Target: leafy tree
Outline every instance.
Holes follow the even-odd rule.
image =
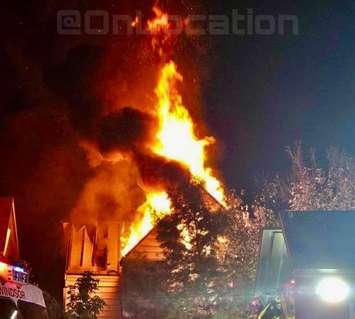
[[[129,258],[122,261],[122,273],[120,285],[120,293],[124,316],[125,318],[138,319],[148,318],[153,319],[161,319],[167,317],[168,307],[166,294],[162,287],[161,283],[165,281],[167,277],[163,261],[149,261],[144,258],[138,259],[133,259]]]
[[[254,290],[258,260],[261,234],[262,231],[265,227],[277,225],[277,221],[271,209],[267,209],[263,204],[263,200],[260,196],[250,206],[244,203],[240,197],[233,193],[228,198],[229,208],[227,212],[230,218],[230,222],[225,232],[224,242],[219,252],[224,252],[223,257],[220,261],[226,270],[228,285],[222,306],[216,318],[246,318],[249,303],[254,294]]]
[[[174,206],[174,213],[160,221],[157,227],[158,233],[158,239],[165,251],[165,258],[164,262],[151,263],[146,260],[128,260],[123,265],[123,276],[122,289],[124,312],[127,318],[139,319],[144,318],[164,318],[168,319],[207,318],[219,319],[236,318],[245,318],[247,306],[251,298],[253,291],[256,272],[260,234],[263,227],[274,223],[272,211],[263,207],[260,202],[256,202],[250,207],[244,204],[237,195],[232,194],[229,199],[229,209],[211,210],[211,206],[206,201],[201,192],[196,191],[196,187],[192,185],[183,189],[174,189],[169,192]]]
[[[211,212],[207,206],[202,193],[196,190],[196,185],[187,185],[184,189],[172,190],[170,196],[174,205],[174,213],[160,221],[158,225],[158,237],[165,251],[166,260],[165,264],[168,277],[164,285],[164,289],[167,293],[169,301],[170,318],[210,318],[216,311],[227,286],[225,268],[219,263],[217,242],[219,237],[223,234],[228,224],[228,216],[221,211]]]
[[[355,160],[341,151],[334,147],[329,148],[327,154],[327,163],[322,167],[317,162],[314,152],[311,152],[310,160],[308,165],[303,158],[300,144],[296,146],[294,150],[288,149],[292,162],[293,166],[292,178],[289,187],[289,205],[290,209],[299,210],[308,210],[312,209],[325,210],[339,209],[340,210],[347,210],[355,208]]]
[[[292,168],[288,177],[284,178],[277,177],[270,182],[266,183],[263,193],[268,200],[268,204],[275,209],[284,208],[294,210],[347,210],[355,208],[355,159],[347,155],[334,147],[328,148],[325,164],[320,165],[315,156],[315,152],[311,150],[309,156],[305,158],[301,143],[296,143],[293,148],[286,148],[290,159]]]
[[[88,272],[84,272],[81,277],[78,278],[74,286],[74,291],[69,292],[70,296],[70,300],[67,306],[68,310],[66,313],[66,318],[71,319],[96,319],[98,314],[104,309],[105,303],[103,299],[98,296],[93,294],[98,290],[98,286],[99,280],[93,278],[92,273]]]

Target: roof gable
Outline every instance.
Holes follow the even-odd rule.
[[[15,260],[19,259],[19,247],[18,238],[16,217],[15,212],[14,199],[10,197],[0,197],[0,255]]]
[[[164,249],[162,248],[160,243],[157,237],[158,237],[157,229],[154,228],[123,258],[128,259],[140,259],[144,258],[150,261],[161,261],[165,259],[164,253]]]

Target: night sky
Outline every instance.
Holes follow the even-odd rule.
[[[126,53],[132,39],[85,36],[61,36],[56,33],[56,12],[61,9],[107,9],[116,13],[138,9],[146,10],[152,6],[150,1],[14,1],[8,2],[2,12],[0,63],[1,70],[0,139],[1,154],[0,163],[0,194],[15,196],[23,257],[31,262],[35,276],[42,285],[56,295],[60,295],[62,257],[60,221],[65,220],[86,180],[92,173],[87,165],[84,152],[78,147],[77,139],[89,131],[92,120],[102,106],[111,103],[111,87],[115,80],[137,74],[138,67],[127,62],[133,59]],[[255,190],[254,178],[285,171],[289,167],[284,148],[301,139],[306,147],[314,147],[321,155],[329,145],[336,145],[350,154],[355,154],[353,121],[355,121],[353,71],[354,67],[355,5],[352,1],[215,1],[193,6],[195,11],[229,14],[236,8],[243,12],[250,7],[258,14],[293,14],[299,17],[299,35],[247,36],[207,36],[181,50],[182,59],[194,51],[186,65],[192,65],[191,74],[199,70],[200,78],[200,116],[204,121],[208,130],[220,143],[216,160],[229,188],[245,188],[251,192]],[[196,1],[187,1],[177,4],[166,0],[169,8],[180,11]],[[52,280],[48,282],[48,271],[53,268]],[[137,79],[143,79],[150,74],[138,74]]]
[[[282,1],[282,5],[274,1],[259,1],[257,6],[249,2],[247,7],[256,8],[255,11],[276,15],[280,13],[296,14],[299,18],[300,31],[298,36],[257,36],[244,38],[233,36],[215,39],[213,74],[213,82],[209,81],[205,87],[205,100],[206,116],[213,130],[225,144],[225,150],[222,162],[222,167],[230,185],[238,185],[253,189],[253,177],[267,175],[287,169],[288,163],[284,148],[301,139],[305,147],[314,147],[321,157],[328,145],[335,145],[351,154],[355,151],[354,139],[355,133],[353,124],[355,119],[353,70],[355,65],[354,54],[354,3],[347,1],[338,2],[322,1]],[[228,6],[228,11],[237,4],[233,3]]]

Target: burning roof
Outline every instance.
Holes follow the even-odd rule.
[[[152,103],[149,109],[136,106],[119,108],[102,116],[97,122],[95,133],[81,143],[87,152],[90,161],[97,169],[97,175],[87,184],[73,212],[73,217],[81,215],[87,220],[93,209],[111,213],[108,219],[114,219],[122,223],[121,245],[122,255],[126,254],[145,236],[152,230],[157,220],[173,212],[174,208],[169,197],[169,189],[173,186],[183,187],[189,182],[201,187],[220,205],[226,206],[224,190],[213,169],[207,163],[208,147],[216,141],[213,137],[200,137],[188,108],[184,103],[180,87],[184,85],[183,76],[166,45],[176,42],[176,36],[168,32],[170,27],[167,14],[157,7],[153,7],[155,17],[147,22],[147,27],[151,32],[151,51],[156,53],[159,58],[158,77],[154,92],[144,92],[152,95],[151,99]]]

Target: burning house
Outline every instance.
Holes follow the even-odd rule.
[[[167,15],[155,6],[154,10],[155,18],[147,22],[147,28],[151,33],[151,50],[156,53],[160,61],[157,81],[149,110],[136,107],[121,107],[112,112],[107,112],[98,120],[94,134],[82,141],[81,145],[86,152],[90,165],[95,169],[95,174],[86,184],[71,215],[71,223],[63,223],[66,242],[67,254],[64,295],[65,299],[78,276],[86,271],[92,272],[96,278],[100,280],[98,294],[108,303],[100,318],[120,318],[121,312],[119,293],[120,271],[120,260],[127,255],[133,258],[144,255],[148,260],[159,260],[163,257],[159,242],[156,239],[154,228],[157,221],[174,212],[173,204],[168,192],[173,188],[182,188],[188,183],[202,189],[214,205],[226,205],[223,186],[207,163],[207,147],[215,142],[213,137],[200,137],[188,109],[184,104],[180,89],[184,79],[177,65],[166,51],[174,35],[168,32],[171,26]]]
[[[96,227],[90,227],[83,225],[64,224],[64,230],[66,239],[67,253],[64,295],[64,302],[67,303],[70,291],[78,277],[85,271],[89,271],[93,273],[96,279],[100,279],[98,294],[107,304],[99,318],[121,318],[121,300],[119,295],[120,283],[120,263],[122,256],[119,255],[120,251],[119,242],[119,224],[113,222],[105,223],[99,223]],[[162,260],[164,255],[156,236],[156,232],[153,230],[141,240],[133,250],[129,252],[127,257],[132,258],[145,258],[150,261],[157,261]]]

